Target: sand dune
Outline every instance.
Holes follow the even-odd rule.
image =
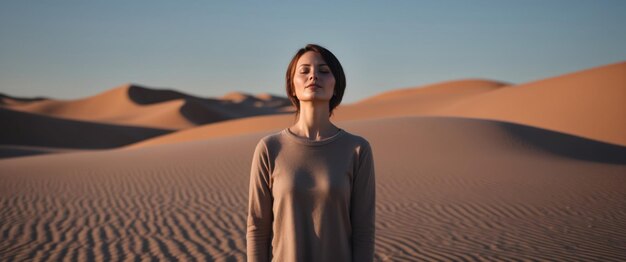
[[[523,124],[576,135],[600,141],[626,146],[626,67],[626,61],[551,78],[518,85],[508,85],[502,82],[488,80],[472,79],[444,82],[420,87],[389,91],[353,104],[341,105],[337,108],[332,120],[338,123],[351,120],[411,116],[445,116],[490,119]],[[215,125],[205,125],[142,141],[130,146],[135,147],[221,137],[276,129],[293,123],[293,116],[288,114],[246,118],[223,122]]]
[[[626,61],[518,85],[483,79],[466,79],[386,92],[352,104],[339,106],[331,120],[348,131],[365,137],[373,147],[377,179],[376,261],[572,260],[621,261],[626,253],[626,215],[624,208],[626,189]],[[49,260],[168,260],[245,261],[245,229],[249,173],[254,147],[261,137],[289,126],[294,120],[287,98],[267,94],[251,95],[235,91],[215,99],[200,98],[173,91],[125,85],[92,97],[68,101],[43,98],[25,99],[0,94],[0,157],[22,156],[0,160],[0,260],[14,261]]]
[[[338,111],[337,120],[397,116],[425,115],[466,117],[497,120],[524,124],[577,135],[605,142],[626,146],[626,61],[523,84],[508,86],[498,82],[476,81],[449,82],[427,87],[421,92],[420,88],[395,91],[366,100],[362,103],[347,106]]]
[[[342,105],[335,109],[332,120],[340,122],[350,120],[373,118],[405,116],[426,115],[435,108],[447,105],[454,101],[502,87],[504,83],[494,81],[475,79],[468,79],[439,83],[416,88],[411,88],[386,92],[358,102],[354,104]],[[129,146],[130,148],[169,143],[173,143],[228,136],[238,135],[247,133],[278,129],[294,123],[293,113],[287,111],[287,114],[252,117],[227,121],[183,130],[170,134],[145,140]]]
[[[371,142],[375,154],[377,178],[377,221],[376,257],[378,261],[421,260],[621,260],[626,250],[626,214],[622,211],[626,192],[625,160],[626,148],[536,128],[493,121],[447,117],[405,117],[344,122],[342,126],[350,132],[362,135]],[[9,260],[47,260],[76,259],[107,260],[163,259],[245,261],[245,222],[251,154],[258,139],[269,132],[258,132],[244,135],[127,150],[59,154],[0,160],[0,249],[0,256]]]
[[[259,98],[242,93],[234,93],[230,96],[238,95],[240,98],[235,101],[231,99],[205,99],[166,89],[153,89],[131,84],[125,84],[97,95],[81,99],[68,101],[47,99],[25,103],[16,103],[14,99],[4,99],[8,101],[0,105],[10,109],[62,118],[103,123],[170,129],[183,129],[199,125],[237,118],[282,112],[289,103],[286,99],[273,96]]]
[[[551,78],[518,85],[511,88],[502,88],[466,99],[437,112],[438,115],[446,115],[492,119],[512,122],[535,126],[585,137],[605,142],[626,146],[626,62],[620,62]]]
[[[373,105],[381,103],[390,102],[398,103],[400,101],[415,100],[413,99],[424,100],[418,102],[426,103],[436,102],[441,103],[442,101],[446,102],[451,99],[457,99],[477,94],[480,94],[511,85],[506,83],[493,80],[477,79],[463,79],[465,80],[446,81],[422,86],[392,90],[367,98],[356,103],[360,105]],[[415,101],[411,101],[415,104],[422,104]],[[432,102],[432,99],[437,100]]]
[[[168,144],[223,137],[233,136],[251,133],[278,129],[282,127],[286,127],[294,123],[294,118],[293,113],[286,113],[288,114],[273,115],[252,117],[227,121],[222,122],[179,131],[167,135],[163,135],[150,139],[146,139],[136,143],[126,146],[128,148],[133,148],[163,144]]]
[[[97,149],[101,149],[118,147],[171,132],[171,130],[104,124],[64,119],[23,112],[0,108],[0,145],[48,147],[51,148],[41,152],[48,152],[59,151],[52,148]]]
[[[387,117],[413,116],[428,115],[436,115],[441,109],[479,95],[495,91],[496,90],[510,88],[508,84],[491,80],[473,79],[464,79],[466,80],[449,81],[418,87],[390,91],[377,95],[354,104],[344,106],[337,110],[336,117],[337,121],[346,120],[367,119]]]

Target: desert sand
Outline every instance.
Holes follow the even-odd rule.
[[[365,137],[373,147],[377,181],[376,261],[442,260],[447,261],[484,260],[625,260],[626,243],[626,61],[520,84],[481,79],[464,79],[389,91],[337,109],[331,121],[349,132]],[[248,182],[253,149],[260,138],[289,126],[294,119],[284,97],[234,92],[219,98],[200,98],[169,90],[161,90],[125,84],[90,98],[67,101],[52,99],[24,99],[0,95],[0,214],[0,259],[5,260],[173,260],[244,261]]]

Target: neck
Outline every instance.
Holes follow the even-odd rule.
[[[300,101],[300,111],[298,120],[290,129],[294,134],[313,140],[317,140],[335,135],[334,134],[339,130],[334,124],[330,122],[329,115],[329,106],[327,100],[320,103],[315,101],[309,102]]]

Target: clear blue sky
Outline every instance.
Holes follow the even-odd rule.
[[[592,67],[626,60],[626,1],[531,0],[517,1],[356,1],[336,3],[332,1],[168,1],[10,1],[0,1],[0,92],[16,96],[44,96],[63,99],[71,99],[93,95],[124,83],[130,82],[158,88],[170,88],[205,97],[218,97],[234,90],[255,94],[265,92],[284,96],[284,75],[288,62],[297,49],[308,43],[317,43],[330,49],[341,61],[347,76],[347,88],[343,103],[350,103],[389,90],[465,78],[482,78],[521,83]]]

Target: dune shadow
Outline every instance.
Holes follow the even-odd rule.
[[[10,146],[2,145],[0,145],[0,159],[11,158],[16,157],[31,156],[45,154],[52,153],[52,152],[41,150],[32,149],[24,148],[14,148]]]
[[[130,85],[127,92],[130,100],[137,104],[144,105],[159,103],[179,99],[184,100],[184,104],[179,109],[180,114],[195,125],[200,125],[228,120],[261,115],[283,114],[280,109],[291,104],[287,98],[271,97],[272,101],[265,101],[261,99],[245,95],[241,100],[237,101],[209,98],[203,98],[190,95],[176,91],[167,89],[153,89],[144,87],[137,85]]]
[[[25,98],[11,96],[4,94],[0,93],[0,105],[7,105],[7,103],[3,100],[8,99],[13,100],[21,102],[34,102],[39,101],[46,100],[49,98],[43,97]]]
[[[558,155],[575,159],[612,164],[626,165],[626,147],[608,143],[597,141],[582,137],[535,127],[504,122],[495,121],[499,126],[512,136],[526,143],[530,146]]]
[[[8,145],[42,147],[77,149],[106,149],[119,147],[138,142],[153,137],[171,133],[172,130],[153,128],[108,124],[74,120],[51,117],[30,113],[0,108],[0,130],[0,145]],[[22,152],[27,155],[30,152]]]
[[[279,108],[263,107],[256,108],[238,103],[232,103],[224,101],[209,101],[205,99],[190,98],[186,98],[184,104],[179,110],[180,114],[195,125],[202,125],[211,123],[215,123],[228,120],[241,119],[249,117],[267,115],[271,115],[292,114],[292,112],[280,112]]]
[[[128,97],[134,102],[138,104],[144,105],[156,103],[177,99],[191,97],[187,95],[173,90],[164,89],[162,90],[156,89],[150,89],[146,88],[136,85],[130,85],[128,89]]]
[[[230,111],[224,110],[223,106],[214,102],[208,101],[203,101],[196,99],[192,99],[186,98],[184,104],[180,107],[179,111],[181,115],[191,122],[196,125],[200,125],[209,123],[213,123],[236,118]]]

